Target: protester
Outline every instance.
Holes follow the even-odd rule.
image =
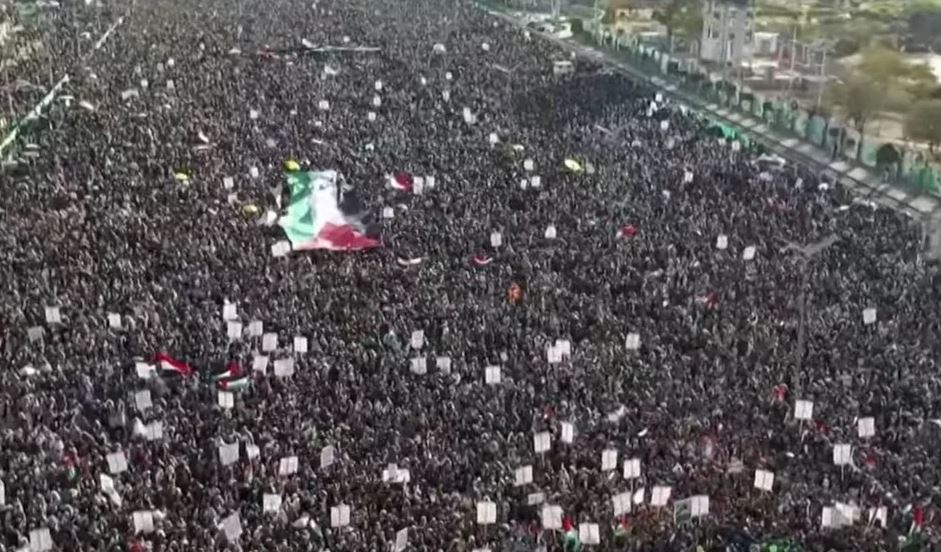
[[[39,33],[74,102],[55,101],[17,146],[27,170],[4,173],[0,187],[0,341],[6,369],[0,372],[2,551],[43,548],[43,527],[56,551],[388,550],[402,544],[419,551],[534,550],[540,546],[618,550],[745,549],[752,544],[820,550],[882,550],[921,539],[936,547],[941,392],[937,364],[941,293],[936,269],[920,260],[920,225],[793,165],[759,167],[754,154],[709,135],[702,121],[648,89],[581,58],[572,76],[553,76],[553,61],[571,59],[567,52],[466,2],[243,2],[158,0],[98,7],[64,3],[52,17],[69,25]],[[273,256],[286,234],[274,221],[287,210],[285,171],[337,171],[338,187],[376,221],[383,246],[355,252],[316,250]],[[823,527],[824,508],[854,504],[860,517],[843,528]],[[542,505],[560,505],[566,525],[543,532]],[[616,515],[611,497],[641,490],[642,502]],[[478,502],[495,504],[496,524],[477,525]],[[683,499],[708,495],[708,513],[695,517]],[[579,525],[599,524],[599,546],[577,537]],[[775,474],[769,490],[755,488],[755,469]],[[639,478],[624,479],[623,461],[639,458]],[[833,464],[837,444],[852,445],[847,465]],[[833,242],[803,263],[801,246]],[[814,401],[808,420],[797,420],[797,400]],[[532,465],[532,481],[516,487],[516,469]],[[28,70],[41,83],[49,69],[40,58]],[[663,507],[653,505],[654,487],[671,487]],[[603,471],[604,450],[617,450],[614,471]],[[540,432],[549,432],[548,452],[534,451]],[[93,43],[124,16],[98,51]],[[36,144],[37,157],[22,156],[24,142]],[[266,348],[267,333],[277,333],[277,350]]]

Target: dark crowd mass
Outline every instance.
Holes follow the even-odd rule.
[[[27,29],[49,54],[20,64],[11,79],[47,84],[70,75],[59,96],[10,149],[22,161],[0,173],[0,551],[499,551],[938,550],[941,390],[938,366],[941,296],[937,268],[922,259],[920,226],[800,167],[760,163],[755,153],[721,141],[693,114],[648,88],[460,0],[266,2],[139,0],[128,4],[63,3]],[[286,209],[285,162],[303,171],[335,170],[376,219],[384,246],[360,252],[314,251],[271,254],[285,234],[274,221]],[[47,90],[6,87],[22,116]],[[390,188],[391,173],[435,180],[422,191]],[[554,63],[572,62],[572,75],[554,75]],[[99,50],[94,43],[115,23]]]

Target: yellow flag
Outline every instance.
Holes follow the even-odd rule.
[[[582,166],[576,161],[570,158],[566,158],[564,162],[565,166],[570,170],[574,172],[582,172]]]
[[[182,183],[184,183],[188,182],[190,178],[189,177],[186,173],[181,172],[177,172],[175,173],[174,174],[174,178],[178,181]]]
[[[293,172],[300,171],[301,168],[298,162],[292,159],[290,159],[285,162],[285,167],[287,171]]]
[[[247,204],[242,207],[242,211],[244,215],[249,216],[257,214],[259,212],[259,208],[253,204]]]

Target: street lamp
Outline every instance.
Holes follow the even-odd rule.
[[[798,301],[799,302],[798,343],[794,364],[793,385],[796,393],[800,393],[802,367],[805,344],[806,297],[805,289],[807,285],[809,265],[812,260],[839,240],[839,236],[832,234],[819,241],[802,246],[789,241],[781,252],[794,251],[801,257],[801,281]]]

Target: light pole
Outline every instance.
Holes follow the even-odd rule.
[[[803,246],[788,242],[782,251],[793,251],[801,256],[801,280],[798,300],[799,304],[798,339],[792,384],[796,393],[800,396],[801,388],[801,378],[805,344],[806,295],[809,267],[811,261],[839,240],[839,236],[832,234],[819,241]]]

